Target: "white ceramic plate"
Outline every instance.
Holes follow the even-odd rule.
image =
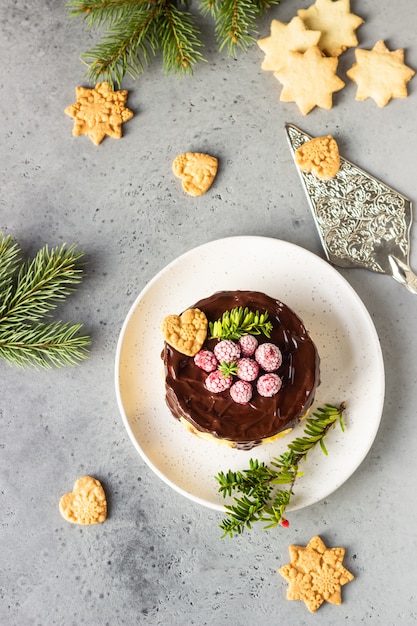
[[[295,494],[289,509],[295,510],[315,503],[326,497],[346,481],[361,463],[372,445],[379,426],[384,400],[384,369],[381,351],[375,327],[363,303],[345,279],[327,262],[302,248],[287,242],[265,237],[239,236],[210,242],[183,254],[158,273],[139,295],[130,310],[122,328],[117,346],[115,380],[118,403],[125,426],[136,449],[153,471],[173,488],[188,498],[222,512],[226,502],[218,492],[218,485],[214,478],[220,471],[247,469],[250,457],[267,463],[283,452],[291,439],[303,434],[303,424],[298,425],[288,437],[247,451],[231,449],[227,446],[205,441],[189,433],[171,414],[165,404],[161,325],[163,318],[171,313],[179,313],[200,299],[220,290],[253,290],[262,291],[285,302],[301,317],[316,343],[321,359],[321,384],[317,391],[313,409],[326,403],[338,404],[343,401],[347,403],[345,433],[336,427],[326,437],[327,457],[318,448],[311,451],[303,468],[305,473],[296,483]]]

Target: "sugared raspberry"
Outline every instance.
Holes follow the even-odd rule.
[[[214,353],[208,350],[200,350],[194,357],[194,361],[197,367],[198,367],[206,372],[211,372],[218,368],[218,362]]]
[[[257,348],[255,352],[255,358],[261,368],[267,372],[271,372],[279,368],[282,362],[282,355],[280,349],[275,344],[269,343],[264,343]]]
[[[233,379],[231,375],[225,376],[218,370],[217,370],[210,373],[207,377],[205,383],[206,388],[211,392],[215,393],[219,393],[227,389],[232,385]]]
[[[261,375],[257,381],[257,389],[259,394],[264,397],[271,397],[277,393],[280,389],[282,385],[282,382],[280,378],[277,374],[269,373],[267,374]]]
[[[252,396],[252,387],[250,383],[242,380],[239,380],[233,384],[230,388],[230,394],[232,398],[236,403],[245,404],[249,402]]]
[[[237,360],[240,356],[240,349],[237,343],[236,343],[231,340],[223,340],[215,345],[214,349],[214,353],[219,362],[223,362],[229,363]]]
[[[244,335],[239,339],[238,343],[241,351],[241,355],[245,357],[249,357],[253,355],[258,346],[258,341],[256,337],[252,335]]]
[[[238,378],[244,381],[252,381],[256,379],[258,375],[259,371],[259,366],[257,362],[253,359],[249,358],[242,358],[237,361],[237,374]]]

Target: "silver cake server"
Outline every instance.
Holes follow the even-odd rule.
[[[417,277],[409,266],[409,236],[412,219],[412,202],[404,196],[344,158],[340,157],[340,168],[336,176],[328,180],[322,180],[308,172],[302,172],[296,162],[296,167],[299,174],[315,220],[326,256],[332,264],[345,268],[363,268],[376,272],[390,275],[411,292],[417,295]],[[293,157],[298,147],[313,137],[291,124],[286,124],[286,130]]]

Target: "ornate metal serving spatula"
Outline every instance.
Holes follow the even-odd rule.
[[[335,177],[324,181],[310,172],[304,172],[296,165],[318,229],[326,256],[331,263],[344,268],[363,268],[376,272],[390,275],[413,293],[417,295],[417,275],[413,273],[409,265],[409,236],[412,219],[412,204],[409,199],[347,160],[340,156],[340,168]],[[286,129],[293,156],[298,148],[312,137],[292,124],[287,124]]]

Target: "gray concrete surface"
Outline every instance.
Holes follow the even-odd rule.
[[[416,622],[416,466],[417,298],[390,278],[361,270],[341,271],[367,306],[379,335],[386,368],[386,400],[379,433],[367,457],[350,479],[326,500],[292,514],[289,530],[264,531],[258,527],[236,539],[220,539],[220,514],[183,498],[157,477],[140,458],[129,439],[118,411],[114,388],[114,364],[117,339],[126,314],[140,290],[168,262],[198,244],[235,234],[265,235],[285,239],[323,256],[319,239],[286,144],[284,124],[292,121],[314,136],[330,132],[338,137],[342,153],[416,201],[417,77],[409,83],[409,97],[379,110],[372,101],[356,102],[353,82],[335,96],[332,111],[315,110],[304,118],[294,104],[279,103],[280,84],[260,67],[264,55],[254,46],[235,60],[216,50],[209,18],[199,18],[207,33],[206,59],[191,78],[164,77],[157,59],[139,80],[123,82],[135,117],[124,125],[121,141],[106,138],[98,148],[86,137],[72,138],[72,122],[63,109],[75,101],[75,85],[86,85],[79,55],[95,41],[82,22],[68,19],[64,2],[5,0],[0,6],[0,189],[0,230],[14,236],[29,257],[45,244],[74,243],[85,252],[86,276],[76,293],[58,310],[62,318],[82,322],[94,338],[90,358],[79,367],[49,371],[22,371],[0,363],[0,623],[9,626],[231,625],[320,624],[407,626]],[[314,618],[302,603],[285,601],[286,584],[276,570],[287,561],[289,543],[305,544],[317,532],[329,546],[346,546],[345,564],[356,579],[343,589],[343,606],[323,605]],[[366,21],[358,32],[361,46],[369,48],[380,38],[392,49],[405,48],[407,64],[417,69],[416,4],[410,0],[401,2],[364,0],[351,6]],[[102,481],[109,499],[109,518],[103,525],[91,527],[70,525],[59,516],[58,500],[81,474],[92,474]],[[206,151],[220,158],[220,169],[212,189],[198,200],[185,196],[170,170],[174,156],[188,150]],[[288,22],[308,1],[283,0],[259,23],[260,35],[267,36],[272,17]],[[354,59],[350,49],[340,62],[341,78]],[[417,269],[417,244],[413,227],[411,261]]]

